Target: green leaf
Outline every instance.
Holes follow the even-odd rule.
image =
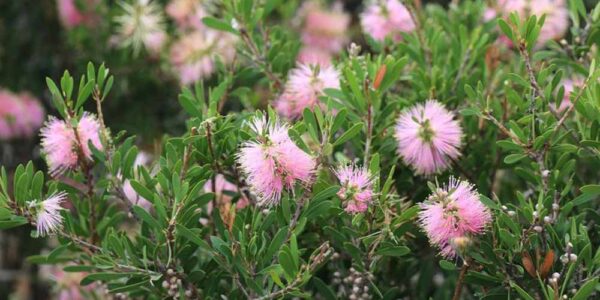
[[[89,285],[95,281],[98,281],[107,282],[123,278],[126,278],[140,273],[121,273],[109,272],[105,272],[103,273],[96,273],[90,274],[82,279],[80,283],[83,286]]]
[[[439,262],[439,266],[443,269],[449,271],[455,271],[457,268],[455,264],[449,261],[445,260],[440,260]]]
[[[190,241],[194,243],[200,247],[201,249],[206,250],[210,253],[211,248],[209,244],[207,242],[200,238],[200,236],[184,226],[179,224],[176,224],[176,232]]]
[[[523,154],[510,154],[504,158],[504,162],[507,164],[513,164],[527,157],[527,155]]]
[[[146,210],[139,206],[135,205],[134,207],[133,205],[133,210],[136,215],[146,223],[152,227],[153,229],[160,230],[161,227],[158,221],[147,212]]]
[[[365,124],[361,122],[356,124],[349,129],[345,132],[334,142],[334,146],[337,146],[343,144],[343,143],[357,135],[362,129],[364,125]]]
[[[391,247],[387,247],[380,249],[376,252],[376,254],[384,256],[390,256],[395,257],[404,256],[410,253],[410,249],[408,247],[404,246],[393,246]]]
[[[290,254],[282,250],[282,251],[279,252],[278,260],[288,278],[288,279],[295,278],[296,272],[296,267]]]
[[[518,285],[515,283],[511,281],[510,280],[510,284],[518,293],[518,294],[526,300],[534,300],[534,298],[530,295]]]
[[[578,289],[577,293],[573,296],[572,300],[582,300],[589,299],[589,296],[596,290],[596,286],[598,282],[598,277],[589,280]]]
[[[233,28],[230,24],[222,20],[217,19],[212,17],[206,17],[202,19],[202,20],[205,25],[211,28],[216,29],[222,31],[226,31],[234,34],[238,34],[238,31]]]

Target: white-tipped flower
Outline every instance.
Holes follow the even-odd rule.
[[[115,18],[117,25],[117,36],[116,40],[121,47],[131,47],[136,55],[142,48],[146,48],[152,54],[158,53],[162,47],[166,38],[164,17],[161,7],[151,0],[135,0],[131,2],[119,2],[124,12]]]
[[[60,205],[65,199],[67,195],[64,191],[51,196],[42,202],[35,202],[30,205],[34,208],[35,213],[36,225],[39,236],[45,236],[56,232],[62,228],[63,217],[61,216],[60,211],[64,208]]]

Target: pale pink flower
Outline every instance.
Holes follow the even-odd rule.
[[[273,105],[280,115],[292,119],[301,116],[305,108],[311,109],[320,104],[319,96],[322,96],[325,88],[339,88],[339,73],[333,66],[325,67],[318,67],[301,64],[296,68],[291,70],[284,91],[278,100]]]
[[[570,100],[570,94],[575,91],[575,89],[580,87],[583,83],[583,79],[578,77],[574,79],[565,79],[563,82],[564,92],[562,101],[560,101],[560,105],[557,107],[556,103],[550,103],[550,108],[554,110],[559,113],[566,111],[572,104]]]
[[[97,4],[97,0],[81,1],[81,4],[85,7],[78,7],[78,0],[57,0],[57,8],[59,17],[63,25],[67,28],[72,28],[76,26],[89,23],[93,20],[94,16],[92,13],[92,8]]]
[[[130,180],[126,179],[123,183],[123,192],[125,197],[131,204],[139,206],[149,212],[152,207],[152,203],[137,193],[132,186]],[[135,178],[139,177],[137,169],[141,166],[149,165],[152,160],[151,156],[145,152],[140,152],[136,157],[133,165],[134,169],[133,175]],[[121,178],[120,174],[118,178]]]
[[[63,269],[66,265],[41,265],[39,271],[40,278],[48,279],[53,281],[53,293],[56,297],[57,300],[75,300],[96,299],[100,299],[95,290],[99,290],[97,285],[93,283],[84,287],[80,286],[81,280],[89,274],[85,272],[65,272]]]
[[[166,7],[166,12],[177,24],[181,29],[193,29],[200,30],[205,27],[202,21],[202,19],[208,15],[200,2],[195,0],[171,0]]]
[[[439,248],[441,255],[448,258],[456,256],[456,254],[461,252],[465,241],[469,241],[472,237],[483,233],[487,225],[491,222],[492,218],[490,211],[480,200],[478,193],[470,183],[451,178],[449,184],[443,188],[439,188],[431,194],[425,202],[420,204],[421,210],[419,213],[419,224],[426,233],[431,244]]]
[[[345,211],[351,213],[362,213],[366,211],[374,196],[372,179],[368,171],[365,167],[360,168],[353,165],[340,167],[335,173],[341,185],[338,195],[343,202],[344,200]]]
[[[459,148],[461,143],[462,130],[458,122],[454,119],[454,115],[445,108],[442,104],[435,100],[428,100],[423,104],[418,104],[406,110],[399,116],[395,130],[395,136],[398,142],[398,151],[405,163],[412,166],[417,174],[430,175],[445,170],[449,165],[451,160],[460,156]]]
[[[238,187],[234,184],[230,182],[221,174],[217,174],[215,177],[215,189],[214,193],[218,204],[222,205],[231,204],[233,197],[230,195],[238,193]],[[238,200],[235,204],[237,210],[242,209],[248,205],[249,201],[246,196],[242,194]],[[212,188],[212,179],[206,182],[204,186],[204,192],[208,193],[213,192]],[[210,206],[209,211],[209,214],[212,209],[212,205],[213,204],[209,203]]]
[[[313,47],[302,47],[298,55],[297,60],[299,63],[307,65],[318,65],[322,68],[330,66],[332,59],[332,55],[328,52],[319,48]]]
[[[52,176],[60,175],[66,171],[75,168],[78,162],[78,157],[75,132],[73,130],[66,122],[51,117],[41,130],[42,142],[41,140],[42,151],[45,155],[49,167],[49,171]]]
[[[0,140],[8,140],[18,138],[30,138],[41,126],[44,119],[44,110],[39,101],[27,93],[22,93],[18,95],[6,90],[0,90]]]
[[[31,204],[35,208],[36,214],[35,213],[37,231],[40,236],[45,236],[54,233],[59,230],[62,226],[63,218],[59,212],[64,208],[60,205],[66,199],[67,193],[61,192],[51,196],[45,200],[41,202],[37,203],[35,202]]]
[[[332,53],[337,53],[341,51],[348,40],[347,32],[350,21],[350,16],[341,9],[340,5],[336,5],[332,10],[326,10],[314,2],[311,1],[302,6],[301,12],[304,16],[304,24],[301,35],[303,44],[308,47],[317,48]]]
[[[275,121],[267,122],[266,117],[254,119],[250,124],[257,135],[256,141],[248,141],[243,144],[238,155],[238,161],[251,189],[258,196],[258,205],[267,206],[278,204],[284,189],[292,190],[296,182],[308,183],[311,179],[315,166],[315,162],[313,158],[298,147],[290,138],[288,134],[288,126]]]
[[[78,134],[79,138],[79,142],[81,145],[84,156],[89,160],[93,159],[92,158],[92,153],[89,146],[90,141],[96,149],[100,150],[104,149],[100,139],[100,131],[101,127],[100,124],[94,115],[86,112],[79,121],[77,129]]]
[[[367,7],[361,15],[361,23],[364,33],[369,35],[377,41],[383,41],[386,37],[390,37],[397,42],[402,40],[402,32],[412,32],[416,26],[409,12],[405,6],[397,0],[384,0],[382,1],[377,1]]]
[[[171,49],[171,62],[179,76],[180,80],[183,84],[190,84],[209,76],[215,71],[215,57],[218,56],[223,63],[227,64],[233,61],[236,53],[235,44],[237,40],[232,34],[224,32],[208,29],[200,31],[195,31],[184,36],[173,45]]]
[[[569,28],[569,14],[567,6],[564,0],[498,0],[495,8],[500,15],[507,17],[512,12],[516,12],[523,19],[535,14],[539,19],[542,15],[546,15],[545,21],[538,38],[537,46],[541,46],[550,40],[556,40],[562,38]],[[508,46],[512,46],[511,42]]]
[[[42,137],[42,152],[46,155],[46,160],[49,166],[49,171],[52,176],[60,175],[68,170],[74,169],[78,163],[80,151],[84,155],[85,159],[91,160],[92,154],[89,145],[90,141],[98,150],[102,150],[103,146],[100,140],[100,125],[93,114],[84,113],[78,124],[77,131],[77,135],[70,124],[64,121],[51,117],[40,132]]]

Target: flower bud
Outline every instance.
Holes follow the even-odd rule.
[[[512,211],[509,211],[507,212],[509,216],[513,217],[516,216],[516,212],[511,210]]]
[[[543,227],[538,225],[536,227],[535,225],[533,229],[535,229],[533,230],[539,233],[541,233],[543,231]]]
[[[576,254],[572,253],[569,256],[569,261],[572,262],[576,262],[578,257],[577,256]]]
[[[552,222],[552,218],[549,216],[545,216],[544,218],[544,222],[548,224]]]

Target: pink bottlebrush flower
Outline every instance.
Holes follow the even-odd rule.
[[[180,28],[185,29],[191,29],[200,30],[204,29],[204,25],[202,19],[208,15],[202,5],[199,1],[191,0],[171,0],[166,7],[166,12],[177,24]]]
[[[57,300],[76,300],[95,299],[99,299],[96,291],[100,292],[97,285],[93,283],[84,287],[80,286],[81,280],[89,274],[86,272],[66,272],[62,269],[67,265],[42,265],[39,270],[39,274],[41,278],[53,281],[53,293],[56,297]]]
[[[345,210],[349,213],[362,213],[366,211],[374,196],[372,184],[372,179],[368,171],[365,167],[361,168],[354,166],[345,166],[338,169],[335,173],[341,185],[338,195],[342,201],[345,201]]]
[[[33,98],[29,93],[22,93],[18,95],[11,92],[4,90],[0,90],[0,140],[9,140],[15,138],[30,138],[41,126],[44,119],[44,109],[37,99]]]
[[[131,204],[139,206],[149,212],[152,207],[152,203],[143,197],[138,194],[133,188],[131,184],[130,180],[126,179],[123,183],[123,192],[125,197]],[[149,165],[152,160],[151,156],[145,152],[140,152],[136,157],[134,164],[134,177],[138,175],[137,168],[140,166]],[[121,176],[119,173],[119,179]]]
[[[233,197],[229,194],[238,192],[238,187],[234,184],[230,182],[221,174],[218,174],[215,178],[215,191],[214,191],[217,202],[220,205],[231,204]],[[235,204],[238,210],[248,206],[249,202],[245,195],[242,194],[238,201]],[[212,180],[208,180],[204,186],[204,192],[208,193],[213,192],[212,187]],[[209,208],[209,214],[212,209],[212,207]],[[211,205],[211,203],[208,204]]]
[[[419,221],[421,227],[426,233],[431,244],[439,248],[441,255],[447,258],[453,257],[464,249],[465,243],[469,241],[472,236],[482,234],[486,226],[491,222],[492,218],[491,214],[488,208],[480,201],[478,193],[470,183],[451,178],[449,184],[443,188],[439,188],[431,194],[425,202],[420,204]]]
[[[21,115],[22,109],[22,105],[16,100],[16,96],[12,93],[4,90],[0,90],[0,139],[4,140],[8,140],[13,138],[17,136],[17,117]]]
[[[495,8],[498,12],[500,14],[506,17],[512,12],[516,12],[522,18],[526,18],[532,15],[536,15],[538,19],[545,14],[546,18],[543,26],[538,37],[537,46],[541,46],[550,40],[556,40],[562,38],[569,28],[569,14],[568,9],[564,0],[538,0],[534,1],[530,0],[499,0]],[[507,45],[512,47],[512,42]]]
[[[100,139],[100,132],[101,126],[100,124],[94,115],[86,112],[79,121],[77,129],[80,144],[84,155],[87,159],[91,160],[92,156],[92,153],[89,146],[90,141],[96,149],[100,150],[104,149]]]
[[[60,211],[63,209],[61,205],[62,202],[65,201],[67,194],[63,192],[59,193],[51,196],[47,199],[41,202],[37,203],[30,204],[35,207],[36,211],[35,217],[37,230],[40,236],[45,236],[54,233],[59,230],[62,226],[63,217],[61,216]]]
[[[18,121],[18,123],[22,129],[22,134],[26,137],[30,137],[34,135],[37,131],[43,124],[45,117],[45,111],[40,101],[28,93],[21,93],[19,97],[21,101],[23,110]]]
[[[281,115],[291,119],[301,116],[305,108],[312,108],[320,103],[318,96],[322,95],[325,88],[339,88],[339,72],[332,66],[320,68],[301,64],[291,71],[284,91],[280,97],[274,104],[276,111]]]
[[[398,42],[402,40],[401,32],[410,32],[414,30],[416,26],[409,12],[405,6],[397,0],[384,0],[371,4],[361,15],[361,23],[364,33],[369,35],[377,41],[382,41],[387,37],[391,37],[394,41]]]
[[[60,175],[68,170],[73,169],[77,166],[79,158],[80,150],[86,159],[92,159],[92,154],[89,145],[90,141],[98,150],[102,150],[103,146],[100,140],[100,125],[93,114],[84,113],[78,124],[76,135],[71,125],[64,121],[51,117],[40,132],[42,137],[42,152],[46,155],[46,160],[49,166],[50,174],[54,176]],[[80,145],[81,149],[77,149]]]
[[[84,7],[78,7],[78,0],[57,0],[57,8],[59,17],[64,27],[69,28],[69,29],[80,25],[89,23],[94,20],[94,16],[91,12],[91,8],[97,3],[97,0],[83,1],[80,2],[86,6]]]
[[[309,65],[318,65],[323,68],[330,66],[332,59],[332,55],[328,52],[319,48],[313,47],[304,47],[301,48],[297,58],[297,61],[302,64]]]
[[[435,100],[429,100],[422,104],[418,104],[406,110],[399,116],[395,130],[395,136],[398,142],[398,151],[405,163],[412,166],[415,170],[417,174],[430,175],[444,170],[448,167],[450,159],[454,159],[460,156],[459,148],[461,143],[462,130],[458,122],[452,118],[455,116],[445,108],[442,104]]]
[[[306,183],[310,181],[316,164],[313,158],[298,147],[290,138],[288,134],[288,126],[275,121],[267,122],[266,117],[254,119],[251,125],[258,136],[256,141],[249,141],[244,143],[238,155],[238,162],[253,192],[258,195],[258,206],[268,206],[278,204],[284,189],[293,189],[295,182],[302,182]]]
[[[49,167],[49,171],[52,176],[60,175],[61,174],[68,170],[73,169],[77,166],[78,159],[78,155],[76,147],[76,135],[72,128],[65,122],[52,117],[48,121],[41,130],[42,142],[41,140],[42,151],[45,155]]]
[[[304,25],[301,36],[303,44],[308,47],[314,48],[318,48],[333,54],[341,51],[348,40],[347,32],[350,21],[350,16],[344,12],[340,5],[336,5],[333,10],[324,10],[317,4],[311,1],[302,6],[301,12],[304,16]]]
[[[206,30],[193,32],[184,36],[171,47],[171,62],[179,75],[180,81],[184,84],[190,84],[209,76],[215,71],[215,55],[218,55],[221,60],[225,63],[233,62],[236,52],[235,46],[236,38],[232,34],[208,29],[204,29]]]

